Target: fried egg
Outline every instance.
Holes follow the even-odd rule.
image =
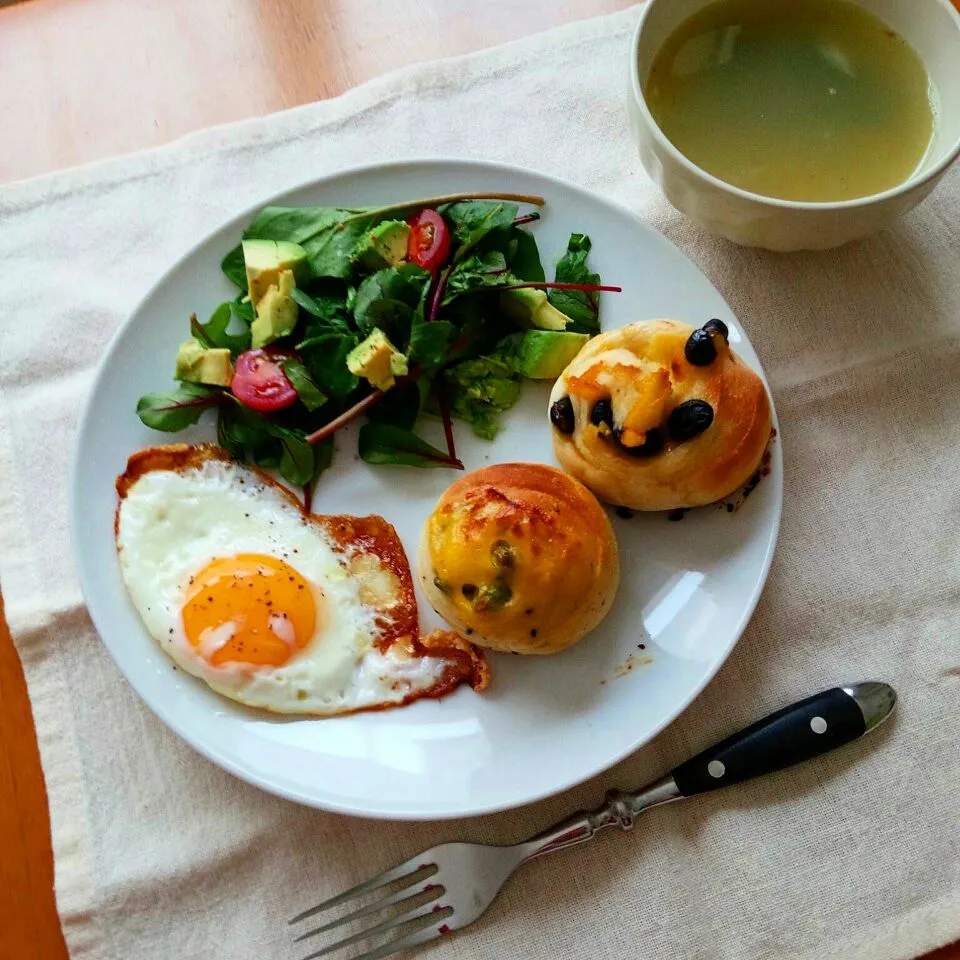
[[[409,564],[393,527],[380,517],[308,516],[292,493],[260,471],[234,462],[226,452],[212,445],[175,445],[148,449],[134,455],[117,482],[116,544],[122,575],[132,601],[147,630],[176,664],[221,694],[246,705],[284,714],[334,715],[401,705],[421,697],[438,697],[465,683],[482,690],[489,675],[481,653],[456,633],[439,632],[421,638]]]

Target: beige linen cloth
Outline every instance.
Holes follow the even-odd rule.
[[[703,233],[672,210],[644,175],[627,131],[623,104],[628,43],[635,9],[469,57],[402,71],[328,102],[194,136],[164,149],[1,189],[0,206],[0,571],[7,616],[27,674],[50,799],[59,911],[72,956],[89,960],[269,960],[300,957],[283,924],[286,916],[442,839],[517,840],[579,807],[597,804],[608,785],[635,787],[760,714],[839,681],[882,677],[902,694],[899,716],[877,735],[811,765],[650,813],[631,836],[607,835],[583,849],[527,866],[474,928],[425,950],[434,958],[639,958],[643,960],[906,959],[960,936],[960,280],[960,168],[920,208],[881,236],[835,252],[786,256],[740,249]],[[91,626],[78,591],[68,539],[66,481],[76,422],[106,341],[156,279],[189,247],[233,214],[284,188],[356,163],[426,154],[506,160],[570,179],[610,197],[649,220],[701,266],[739,315],[769,373],[781,420],[787,491],[779,547],[762,603],[727,665],[694,705],[656,741],[607,775],[550,801],[499,816],[446,824],[377,823],[303,809],[239,782],[198,756],[151,715],[117,672]]]

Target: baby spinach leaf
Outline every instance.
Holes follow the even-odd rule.
[[[358,208],[354,209],[323,206],[286,207],[277,205],[271,205],[261,209],[244,233],[245,238],[267,239],[288,241],[300,244],[309,250],[308,244],[329,229],[352,217],[365,214],[368,208]]]
[[[392,425],[407,430],[411,430],[420,413],[430,386],[430,381],[421,375],[415,382],[398,385],[387,393],[380,402],[370,408],[367,413],[369,420]]]
[[[494,229],[510,227],[517,214],[518,205],[514,203],[490,200],[468,200],[445,205],[438,210],[453,227],[453,238],[456,245],[456,251],[454,259],[458,261],[463,259]]]
[[[379,327],[395,345],[401,346],[408,341],[414,311],[419,303],[430,280],[430,273],[415,264],[405,264],[401,266],[381,270],[364,279],[357,290],[353,305],[353,310],[357,327],[364,336],[369,335],[373,329]]]
[[[314,449],[307,443],[302,433],[271,425],[271,433],[281,444],[281,455],[279,465],[279,473],[286,481],[295,486],[302,486],[312,480],[316,474],[316,467]]]
[[[255,463],[267,469],[277,468],[282,478],[294,486],[303,486],[315,476],[317,466],[313,448],[307,443],[303,432],[283,426],[239,403],[223,404],[218,421],[218,442],[238,459]],[[328,456],[324,451],[320,456]]]
[[[371,464],[388,464],[421,467],[456,467],[462,469],[462,463],[457,460],[452,460],[446,452],[434,447],[408,430],[385,423],[369,422],[362,427],[359,434],[358,445],[359,454],[364,461]]]
[[[228,252],[221,262],[221,268],[226,277],[246,294],[248,287],[245,264],[241,245],[238,245]]]
[[[551,304],[569,317],[575,322],[567,327],[567,331],[594,333],[599,331],[599,293],[593,292],[570,290],[548,290],[548,298]],[[572,234],[569,240],[567,251],[557,263],[555,282],[587,284],[601,284],[600,275],[590,271],[587,262],[591,246],[590,238],[582,234]]]
[[[177,432],[197,422],[204,411],[219,404],[223,395],[222,389],[186,382],[182,382],[173,393],[165,394],[154,393],[143,396],[138,402],[136,411],[142,422],[152,429],[167,432]]]
[[[312,506],[315,484],[320,475],[331,466],[334,449],[334,439],[331,435],[325,440],[313,444],[314,458],[314,473],[312,478],[303,485],[304,509],[308,514],[312,513]]]
[[[243,461],[253,462],[265,467],[275,467],[279,462],[279,454],[276,443],[267,430],[267,421],[261,415],[237,402],[223,404],[220,410],[217,427],[218,442],[236,458]]]
[[[511,274],[523,281],[532,281],[541,282],[545,280],[545,275],[535,238],[529,231],[513,227],[509,251],[507,258]]]
[[[314,455],[314,470],[313,479],[316,479],[322,473],[331,466],[334,450],[334,439],[332,436],[324,440],[311,445]]]
[[[245,238],[255,238],[293,241],[301,245],[307,251],[311,273],[315,277],[349,277],[352,271],[354,250],[366,231],[381,220],[412,213],[423,205],[422,201],[414,204],[347,209],[332,207],[289,207],[270,206],[260,212],[245,232]]]
[[[508,270],[504,252],[494,250],[481,255],[473,255],[455,265],[449,275],[443,294],[443,302],[448,303],[461,294],[517,282]]]
[[[318,324],[311,321],[308,327],[315,329],[321,327],[342,332],[348,332],[351,326],[346,304],[345,296],[328,295],[324,294],[312,295],[296,286],[291,293],[292,299],[308,314],[317,320],[322,321]]]
[[[317,277],[347,277],[351,271],[352,248],[368,226],[369,213],[365,210],[354,210],[331,207],[293,207],[267,206],[257,215],[244,233],[244,239],[266,239],[292,241],[303,246],[307,253],[311,273]]]
[[[343,398],[358,386],[358,378],[350,372],[346,365],[346,355],[358,344],[358,338],[353,334],[328,333],[312,337],[300,343],[297,347],[298,352],[314,382],[323,390],[335,397]]]
[[[239,297],[230,303],[232,313],[234,317],[248,325],[252,323],[255,318],[255,310],[253,304],[249,300],[244,297]]]
[[[418,367],[428,376],[447,361],[447,348],[457,335],[457,328],[450,322],[442,320],[431,322],[415,322],[411,332],[407,354],[411,365]]]
[[[234,316],[233,304],[229,302],[224,302],[216,309],[207,324],[200,324],[195,313],[191,317],[190,328],[191,334],[207,348],[228,348],[234,357],[250,348],[251,342],[251,336],[248,328],[241,333],[231,334],[226,331]]]
[[[297,393],[307,410],[312,412],[320,407],[327,401],[327,397],[319,388],[310,375],[302,361],[293,357],[283,359],[281,365],[285,374]]]
[[[499,312],[499,306],[495,297],[462,296],[442,308],[440,315],[444,320],[453,324],[457,330],[457,335],[446,350],[445,365],[489,353],[505,334],[515,331],[515,324]]]
[[[212,339],[208,334],[203,324],[200,323],[195,313],[190,316],[190,330],[191,334],[203,347],[208,349],[216,346]],[[208,325],[216,323],[217,318],[217,314],[224,305],[222,303],[209,322]],[[229,304],[227,307],[228,320],[230,315]]]

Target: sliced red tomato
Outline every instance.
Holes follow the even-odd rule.
[[[235,371],[231,384],[231,390],[239,401],[252,409],[262,412],[275,411],[289,406],[297,400],[297,392],[286,376],[279,361],[282,354],[272,354],[263,349],[253,349],[240,354],[235,365]]]
[[[408,241],[408,260],[432,272],[444,264],[449,254],[451,245],[451,237],[449,228],[441,215],[435,210],[427,208],[423,210],[408,221],[411,231]]]

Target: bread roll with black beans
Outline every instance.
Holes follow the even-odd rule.
[[[758,469],[772,430],[770,404],[763,381],[730,350],[726,325],[714,319],[698,329],[674,320],[662,319],[635,323],[603,333],[590,340],[555,383],[549,409],[555,453],[564,469],[609,503],[647,512],[705,505],[732,494]]]

